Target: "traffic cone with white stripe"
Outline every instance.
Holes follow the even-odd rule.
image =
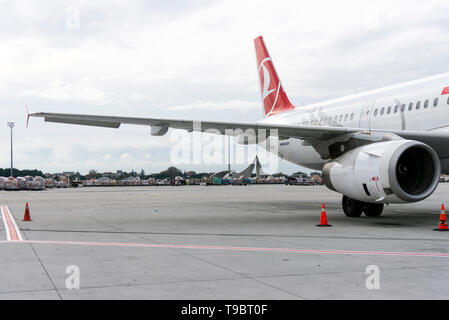
[[[324,202],[322,205],[321,214],[320,224],[316,225],[318,227],[330,227],[333,225],[329,225],[327,219],[325,208]]]
[[[440,223],[438,227],[439,228],[434,229],[434,231],[449,231],[449,228],[447,223],[446,222],[446,217],[444,203],[443,203],[441,207],[440,219]]]
[[[22,221],[32,221],[32,218],[31,220],[30,215],[28,203],[27,201],[26,205],[24,217]]]

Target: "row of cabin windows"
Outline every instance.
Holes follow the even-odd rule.
[[[317,125],[330,124],[340,122],[348,121],[348,120],[352,121],[354,118],[354,113],[349,114],[351,115],[348,114],[331,117],[323,118],[319,120],[306,121],[302,121],[302,125]]]
[[[379,109],[376,108],[374,111],[374,116],[380,115],[381,116],[385,114],[385,112],[388,116],[392,111],[396,114],[399,110],[403,113],[406,109],[406,104],[402,104],[401,106],[397,105],[395,105],[393,109],[392,105],[387,108],[383,107]],[[423,104],[422,105],[420,100],[414,104],[413,102],[409,103],[407,109],[410,111],[412,111],[414,107],[416,110],[420,110],[421,104],[424,108],[428,108],[429,104],[429,100],[425,100]],[[433,101],[433,106],[436,107],[438,106],[439,98],[435,98]],[[447,100],[447,104],[449,105],[449,97]],[[369,114],[369,111],[367,111],[367,114]]]
[[[374,111],[374,116],[380,115],[381,116],[385,114],[397,113],[398,111],[405,112],[406,108],[410,111],[415,107],[416,110],[419,110],[423,105],[423,108],[428,108],[429,104],[429,100],[427,98],[422,105],[420,100],[414,104],[413,102],[409,103],[407,107],[406,104],[398,105],[393,106],[395,107],[389,106],[388,108],[384,107],[378,109],[377,107]],[[339,115],[332,117],[323,118],[319,120],[306,121],[304,120],[302,121],[302,125],[321,125],[326,124],[339,123],[354,119],[354,113],[349,114]],[[433,106],[436,107],[438,106],[439,98],[435,98],[433,101]],[[446,103],[449,105],[449,96]],[[369,109],[366,113],[368,115],[369,113]]]

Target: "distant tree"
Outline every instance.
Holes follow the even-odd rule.
[[[13,175],[14,177],[25,176],[44,176],[44,174],[42,171],[35,169],[27,169],[21,170],[14,168],[13,169]],[[10,168],[0,168],[0,176],[2,176],[9,177],[11,173],[10,170]]]
[[[182,171],[173,166],[172,166],[167,169],[157,174],[153,174],[152,176],[157,179],[175,178],[177,176],[182,176]]]
[[[88,176],[87,174],[85,177],[86,179],[99,178],[103,175],[102,174],[97,172],[96,170],[93,169],[89,170]]]
[[[168,175],[173,178],[177,176],[181,176],[182,174],[182,172],[180,170],[173,166],[170,167],[164,172],[161,173],[166,173]]]

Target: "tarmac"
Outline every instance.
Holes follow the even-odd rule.
[[[440,184],[433,196],[420,203],[388,206],[381,217],[348,218],[343,214],[340,195],[321,186],[256,185],[246,186],[165,186],[81,188],[38,191],[0,192],[0,205],[5,206],[4,223],[0,223],[0,299],[446,299],[449,295],[449,232],[432,231],[438,226],[441,203],[449,200],[449,184]],[[331,228],[318,228],[323,201]],[[30,204],[31,221],[22,221],[26,202]],[[13,240],[15,231],[19,240]]]

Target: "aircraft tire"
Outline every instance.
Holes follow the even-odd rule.
[[[360,217],[363,211],[363,206],[361,202],[350,198],[344,195],[342,199],[342,204],[343,210],[346,216],[351,217]]]

